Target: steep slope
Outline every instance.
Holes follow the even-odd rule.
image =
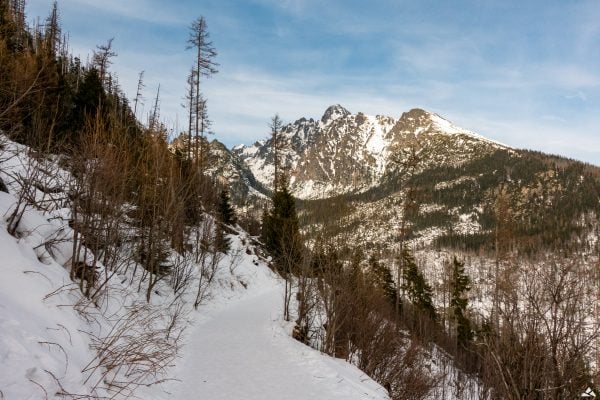
[[[229,187],[235,203],[239,205],[245,205],[248,201],[248,197],[262,197],[269,191],[254,176],[251,170],[233,153],[217,140],[213,140],[208,145],[208,153],[206,163],[206,173],[211,176],[223,181]]]
[[[565,247],[591,250],[593,246],[588,237],[596,229],[595,216],[600,215],[600,169],[570,160],[524,151],[507,151],[500,149],[457,165],[430,165],[407,179],[400,174],[392,176],[382,184],[359,194],[349,194],[321,200],[307,200],[299,202],[305,228],[314,234],[349,244],[365,244],[382,249],[396,249],[403,233],[418,248],[433,248],[448,247],[463,250],[494,250],[496,229],[498,225],[513,243],[524,250],[535,251]],[[407,189],[411,191],[411,199],[407,199]]]

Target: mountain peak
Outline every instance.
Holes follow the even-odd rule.
[[[400,118],[401,121],[413,121],[417,122],[422,121],[426,121],[430,119],[431,114],[425,110],[418,108],[414,108],[404,113],[403,112]]]
[[[359,193],[384,183],[396,172],[395,161],[400,151],[407,148],[415,138],[421,136],[423,146],[443,143],[443,149],[436,149],[435,159],[428,160],[430,164],[443,163],[455,165],[471,160],[477,154],[489,153],[503,146],[456,126],[433,112],[417,108],[404,112],[399,119],[388,117],[366,115],[360,112],[353,114],[339,104],[329,106],[320,120],[301,118],[283,128],[287,145],[284,157],[286,166],[290,172],[290,189],[294,195],[302,199],[319,198],[354,192]],[[233,151],[241,163],[245,163],[256,179],[265,189],[271,186],[273,170],[273,155],[269,144],[264,141],[253,146],[239,148]]]
[[[331,120],[335,120],[341,117],[344,117],[351,114],[350,112],[339,104],[335,104],[328,107],[323,115],[321,119],[321,122],[326,123]]]

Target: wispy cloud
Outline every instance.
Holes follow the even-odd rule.
[[[342,86],[325,90],[319,89],[331,78],[327,75],[286,77],[273,76],[259,71],[234,71],[230,74],[218,76],[206,85],[209,101],[209,108],[215,120],[215,128],[218,138],[231,145],[240,142],[251,142],[266,135],[269,118],[277,112],[286,121],[293,121],[302,117],[319,119],[328,105],[340,103],[354,112],[362,111],[372,114],[386,114],[399,116],[409,105],[382,94],[372,93],[365,95],[365,87]],[[220,123],[224,118],[228,121],[225,126]]]
[[[582,119],[578,121],[568,120],[557,116],[541,115],[537,117],[501,119],[492,112],[485,113],[465,114],[458,112],[446,115],[459,125],[488,137],[495,139],[512,147],[542,151],[574,158],[600,166],[600,135],[598,135],[598,122],[589,118]]]
[[[161,86],[161,114],[172,125],[185,126],[185,111],[180,107],[185,91],[185,79],[193,57],[184,51],[189,22],[201,14],[207,18],[211,35],[219,52],[220,72],[203,85],[218,138],[230,145],[240,142],[252,142],[264,136],[270,116],[277,112],[288,122],[303,116],[318,118],[329,104],[341,103],[352,111],[397,116],[414,106],[429,109],[467,128],[517,147],[530,147],[580,158],[599,164],[600,88],[600,28],[600,3],[594,0],[571,2],[533,0],[516,8],[511,2],[477,2],[461,0],[457,3],[401,2],[390,0],[357,1],[279,0],[215,0],[166,2],[157,0],[108,0],[102,3],[90,0],[60,0],[65,30],[71,30],[72,47],[83,55],[110,37],[115,37],[114,47],[118,53],[113,68],[126,91],[133,97],[139,71],[146,70],[146,110],[160,82]],[[28,0],[33,14],[46,15],[50,7],[49,0]]]
[[[540,75],[547,85],[553,85],[565,89],[570,90],[582,88],[589,88],[593,89],[600,86],[600,73],[591,70],[590,66],[584,66],[565,63],[567,64],[561,64],[545,66],[540,67]]]
[[[87,11],[92,10],[98,12],[129,19],[159,24],[163,25],[170,24],[184,24],[188,22],[185,17],[174,12],[177,7],[165,7],[165,4],[155,0],[105,0],[101,1],[89,0],[59,0],[59,6],[64,10],[75,11],[84,9]],[[28,0],[34,2],[39,2],[39,0]]]
[[[587,95],[582,91],[578,91],[574,94],[570,94],[565,96],[565,98],[570,100],[573,99],[577,99],[583,102],[587,101]]]

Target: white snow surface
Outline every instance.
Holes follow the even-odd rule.
[[[36,227],[29,234],[22,230],[20,240],[8,234],[4,220],[0,224],[0,253],[2,257],[2,278],[0,284],[0,399],[42,399],[61,390],[53,375],[57,377],[66,391],[73,393],[90,394],[82,383],[88,375],[81,372],[94,357],[90,349],[90,336],[85,333],[88,329],[74,306],[65,307],[77,301],[77,291],[70,287],[69,273],[54,260],[45,259],[45,255],[38,251],[38,245],[45,243],[53,224],[36,212],[26,211],[23,226]],[[0,192],[0,215],[6,216],[14,203],[14,196]],[[58,295],[50,296],[55,290]]]
[[[377,117],[371,116],[366,116],[368,123],[372,126],[369,131],[369,136],[365,143],[365,147],[372,153],[379,154],[389,145],[389,141],[385,141],[385,136],[387,132],[394,124],[387,124],[383,125],[379,123]]]
[[[248,400],[341,399],[388,399],[386,391],[362,372],[345,361],[326,356],[290,338],[291,325],[282,320],[283,283],[261,263],[257,266],[243,262],[238,269],[244,273],[249,288],[242,293],[235,293],[230,298],[222,297],[201,310],[201,316],[189,333],[189,339],[183,360],[179,362],[175,376],[182,382],[173,384],[172,391],[173,395],[164,399],[244,399]]]
[[[459,134],[470,136],[478,140],[486,142],[492,144],[501,148],[510,149],[510,147],[502,143],[495,140],[490,139],[478,134],[473,132],[457,126],[453,124],[449,121],[445,119],[434,113],[428,113],[431,121],[436,128],[443,133],[450,135]]]

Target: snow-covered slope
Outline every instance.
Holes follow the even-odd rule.
[[[172,337],[165,337],[165,329],[169,324],[171,312],[182,304],[165,282],[156,286],[156,294],[148,304],[140,287],[144,278],[124,271],[109,271],[99,262],[95,271],[100,284],[94,287],[95,296],[85,297],[78,282],[71,279],[69,271],[72,267],[73,231],[69,225],[71,211],[66,205],[69,174],[58,166],[58,157],[41,158],[32,150],[0,137],[0,177],[11,193],[0,192],[0,253],[2,257],[2,278],[0,282],[0,399],[131,398],[140,387],[150,386],[164,378],[163,371],[175,360],[178,337],[185,322],[184,313],[171,330]],[[85,249],[82,263],[92,254]]]
[[[82,294],[78,282],[70,278],[73,232],[67,223],[71,217],[69,207],[61,208],[64,192],[56,193],[54,200],[38,188],[30,188],[36,204],[29,203],[21,197],[23,177],[49,178],[35,184],[41,188],[60,183],[65,191],[69,173],[57,167],[56,160],[35,161],[29,149],[3,139],[0,154],[0,176],[11,193],[0,192],[0,253],[2,257],[2,278],[0,282],[0,399],[131,398],[188,400],[193,399],[387,399],[386,391],[352,365],[323,355],[291,338],[291,325],[282,320],[282,284],[260,256],[252,238],[240,230],[230,235],[231,249],[227,255],[220,254],[208,287],[204,288],[202,305],[194,311],[193,303],[197,292],[201,265],[192,265],[189,284],[183,291],[174,292],[172,279],[163,279],[154,288],[150,303],[145,300],[145,279],[138,269],[108,270],[99,262],[97,271],[103,284],[98,295],[89,300]],[[12,216],[17,205],[24,212],[14,232],[10,234]],[[42,167],[44,171],[36,175],[30,172]]]
[[[292,326],[282,320],[283,282],[256,258],[252,259],[244,254],[234,273],[248,289],[231,291],[226,285],[218,290],[210,304],[202,308],[194,327],[189,330],[183,358],[179,363],[174,374],[180,382],[174,383],[171,388],[173,395],[164,397],[181,400],[197,398],[210,399],[280,400],[309,399],[349,400],[356,399],[388,399],[386,391],[358,369],[342,360],[331,358],[292,339],[290,335]]]
[[[410,110],[397,119],[381,115],[371,116],[362,113],[352,114],[340,105],[333,105],[328,108],[320,120],[302,118],[283,127],[283,136],[286,144],[282,163],[290,170],[290,186],[294,195],[302,199],[323,198],[348,193],[358,193],[380,185],[388,174],[392,173],[402,161],[402,151],[411,146],[430,147],[434,149],[428,162],[432,164],[447,163],[454,164],[461,163],[505,146],[454,125],[436,114],[419,109]],[[231,151],[248,166],[258,181],[267,187],[271,186],[274,171],[270,140],[257,142],[251,146],[237,146]]]
[[[68,303],[75,304],[77,298],[66,285],[70,282],[68,272],[54,261],[41,262],[36,253],[37,244],[45,242],[44,235],[40,230],[16,239],[8,234],[3,222],[0,226],[0,253],[2,257],[2,278],[0,282],[0,390],[4,399],[42,399],[48,392],[52,395],[62,390],[53,376],[60,378],[60,384],[66,391],[74,393],[89,393],[84,386],[82,370],[93,358],[90,336],[80,333],[90,329],[80,317],[75,307],[66,307]],[[44,233],[57,230],[44,217],[30,211],[25,217],[25,221],[32,226],[45,226]],[[6,193],[0,193],[0,212],[4,216],[14,202],[14,198]],[[64,287],[62,292],[54,292]]]

